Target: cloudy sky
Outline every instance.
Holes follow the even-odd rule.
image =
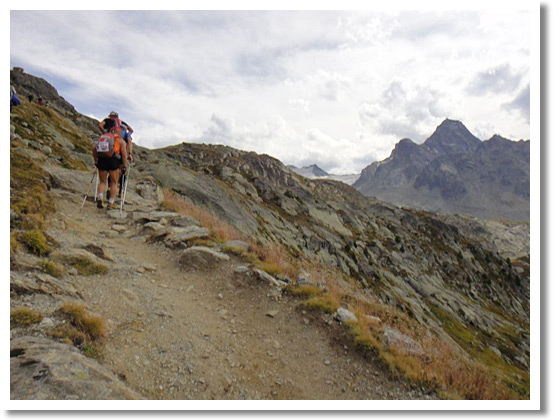
[[[459,119],[482,141],[496,133],[514,140],[529,138],[530,47],[530,13],[519,11],[486,12],[482,11],[216,11],[10,11],[10,64],[49,81],[79,112],[101,119],[114,109],[135,129],[134,142],[150,148],[185,142],[219,143],[276,157],[285,163],[301,166],[315,163],[332,174],[356,173],[373,161],[385,159],[399,140],[406,137],[421,144],[445,118]]]

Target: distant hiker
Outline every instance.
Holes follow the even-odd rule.
[[[134,131],[130,125],[123,121],[121,121],[121,125],[123,133],[123,138],[127,144],[128,158],[130,162],[133,162],[133,151],[132,138],[132,134]]]
[[[21,102],[18,97],[15,89],[11,84],[10,86],[10,111],[11,111],[13,106],[17,106],[21,104]]]
[[[32,103],[34,98],[35,97],[31,94],[29,94],[28,97],[29,102]]]
[[[118,113],[114,111],[111,111],[108,117],[103,120],[99,123],[99,127],[102,133],[106,133],[107,132],[109,133],[121,128],[121,121],[120,121]]]
[[[38,104],[42,106],[43,105],[44,105],[43,99],[44,98],[40,97],[38,99]]]
[[[99,183],[96,195],[97,208],[103,208],[103,198],[104,194],[107,189],[107,177],[109,177],[109,182],[110,188],[107,209],[116,209],[118,208],[114,203],[117,192],[117,186],[119,175],[119,169],[121,169],[122,173],[126,173],[127,167],[127,159],[122,159],[127,153],[126,143],[122,138],[121,130],[115,130],[111,133],[104,133],[92,149],[95,165],[99,171]]]

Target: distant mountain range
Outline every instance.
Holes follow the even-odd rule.
[[[353,186],[365,195],[370,196],[399,205],[415,207],[427,210],[450,213],[463,213],[486,219],[495,218],[503,218],[513,220],[529,220],[530,196],[530,140],[515,142],[496,135],[486,141],[479,140],[459,121],[446,119],[423,144],[417,144],[409,139],[403,139],[396,145],[389,158],[379,162],[374,162],[364,169]]]
[[[354,174],[338,175],[330,174],[319,167],[315,164],[308,166],[299,168],[295,166],[291,165],[287,165],[287,167],[298,174],[310,179],[330,179],[339,181],[351,185],[359,178],[360,174]]]

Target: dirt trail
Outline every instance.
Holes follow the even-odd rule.
[[[187,270],[178,264],[179,250],[169,249],[160,244],[146,242],[146,237],[132,220],[116,221],[89,202],[79,211],[80,197],[61,190],[52,190],[58,209],[50,232],[63,246],[76,247],[92,243],[103,247],[118,262],[109,264],[109,275],[75,276],[73,280],[76,288],[82,295],[89,310],[103,316],[110,326],[101,363],[115,373],[131,388],[149,399],[406,399],[432,398],[389,376],[381,365],[357,352],[341,326],[327,314],[305,312],[298,300],[264,283],[235,274],[236,267],[248,264],[235,258],[211,267],[193,267]],[[129,187],[131,202],[125,209],[131,211],[150,204],[134,197],[134,182]],[[127,228],[123,233],[107,235],[116,222]]]

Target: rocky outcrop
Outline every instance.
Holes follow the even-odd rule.
[[[131,400],[143,399],[141,395],[131,390],[125,385],[113,374],[94,360],[85,356],[72,346],[43,338],[29,337],[19,337],[10,342],[10,399],[15,400],[94,400],[117,399]]]

